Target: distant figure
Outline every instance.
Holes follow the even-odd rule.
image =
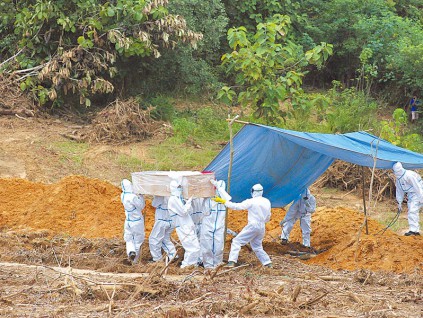
[[[145,208],[145,201],[142,195],[139,196],[133,193],[132,184],[129,180],[125,179],[121,183],[122,192],[121,195],[121,200],[124,207],[126,217],[124,225],[124,239],[126,243],[126,249],[129,260],[133,263],[136,263],[140,255],[140,248],[145,239],[144,224],[144,218],[141,211]]]
[[[418,117],[418,109],[419,99],[418,101],[417,96],[412,96],[414,97],[410,100],[411,116],[411,121],[412,123],[416,121],[417,121]]]
[[[314,196],[310,192],[308,188],[307,188],[293,202],[285,216],[284,220],[281,221],[282,230],[281,239],[282,244],[286,244],[288,241],[290,233],[296,221],[300,219],[300,225],[302,233],[303,245],[310,248],[311,221],[311,214],[315,211],[316,207],[316,201]]]
[[[238,258],[241,247],[249,243],[252,249],[263,266],[272,268],[272,263],[270,258],[263,248],[262,243],[265,233],[265,224],[270,220],[271,214],[271,204],[269,200],[263,196],[263,187],[259,184],[255,184],[251,189],[251,194],[252,198],[244,200],[240,203],[231,202],[219,197],[214,198],[215,201],[219,203],[225,204],[225,206],[233,210],[248,210],[248,223],[232,241],[227,267],[235,267],[237,263]]]
[[[405,236],[420,235],[419,230],[419,211],[423,204],[423,182],[421,176],[417,173],[413,171],[404,169],[401,163],[399,161],[393,165],[393,171],[396,178],[396,199],[398,203],[398,207],[399,211],[402,211],[402,202],[406,193],[408,197],[408,215],[409,231],[403,235]]]

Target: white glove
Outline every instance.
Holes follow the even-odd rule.
[[[186,202],[187,207],[188,206],[191,206],[193,198],[192,195]]]
[[[400,203],[398,203],[398,211],[401,212],[402,212],[402,204]]]
[[[210,178],[210,183],[216,187],[217,187],[218,183],[217,180],[211,179]]]

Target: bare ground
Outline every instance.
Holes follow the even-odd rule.
[[[165,263],[152,264],[145,262],[132,266],[126,263],[124,248],[120,241],[97,239],[90,240],[65,237],[45,238],[45,233],[19,234],[12,232],[2,232],[1,239],[3,248],[0,266],[1,291],[0,298],[0,315],[6,317],[177,317],[231,317],[242,316],[263,317],[421,317],[423,300],[423,283],[420,272],[409,274],[378,273],[366,270],[350,271],[334,271],[324,267],[305,265],[296,258],[284,255],[272,255],[274,270],[260,267],[251,252],[243,250],[240,267],[230,270],[224,268],[210,272],[200,268],[182,269],[171,263],[167,269]],[[5,253],[5,247],[10,251]]]

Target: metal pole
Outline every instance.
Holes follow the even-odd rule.
[[[363,199],[364,215],[365,220],[366,232],[367,236],[369,234],[368,231],[367,214],[366,205],[365,196],[365,192],[364,188],[365,188],[364,168],[365,167],[361,166],[362,174],[362,185],[363,189],[362,194]]]

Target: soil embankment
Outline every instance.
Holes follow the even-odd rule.
[[[124,215],[120,200],[120,189],[106,181],[78,176],[68,176],[54,184],[46,184],[30,182],[22,179],[0,179],[0,228],[27,232],[46,229],[50,236],[66,234],[73,237],[121,239]],[[409,273],[422,268],[423,250],[423,239],[419,237],[408,237],[400,236],[389,230],[382,234],[383,226],[370,218],[368,223],[369,235],[364,234],[364,229],[358,234],[363,224],[363,214],[353,210],[344,208],[324,208],[318,208],[312,219],[312,244],[315,249],[326,251],[305,262],[326,266],[331,268],[353,270],[360,269],[381,270],[389,272]],[[284,218],[285,209],[273,209],[271,221],[266,225],[267,233],[264,244],[266,250],[272,255],[282,254],[287,251],[279,242],[280,229],[279,222]],[[239,232],[246,223],[247,218],[246,211],[231,211],[229,214],[228,227]],[[148,237],[154,223],[154,211],[148,199],[144,212],[146,216],[145,229]],[[301,242],[301,233],[297,223],[289,240]]]

